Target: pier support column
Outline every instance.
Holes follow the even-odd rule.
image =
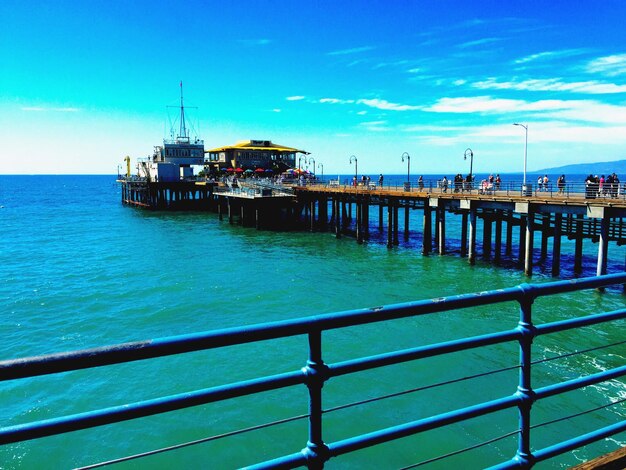
[[[550,221],[551,217],[550,214],[543,214],[542,228],[541,251],[541,260],[545,260],[547,256],[548,246],[548,239],[550,235]]]
[[[315,231],[315,222],[316,210],[315,212],[316,202],[314,198],[310,202],[310,231],[313,232]]]
[[[490,213],[485,213],[483,219],[483,257],[488,260],[491,256],[492,228],[492,219]]]
[[[393,206],[394,211],[393,209],[394,228],[393,233],[394,233],[394,237],[393,241],[394,245],[398,245],[399,243],[399,203],[400,202],[396,201]]]
[[[364,237],[369,240],[369,211],[371,199],[369,196],[365,198],[363,206],[363,225]]]
[[[356,215],[356,233],[357,243],[362,244],[363,242],[363,236],[362,223],[363,203],[358,201],[355,203]]]
[[[409,235],[409,212],[410,208],[409,205],[409,201],[406,201],[406,203],[404,215],[404,236],[405,240],[408,239]]]
[[[495,224],[495,228],[494,261],[499,262],[501,257],[502,239],[502,210],[498,210],[496,213]]]
[[[533,256],[534,227],[534,213],[530,210],[527,215],[526,226],[525,254],[524,261],[524,271],[527,276],[532,276]]]
[[[439,255],[445,254],[445,250],[446,232],[445,230],[446,226],[446,209],[444,205],[442,200],[440,200],[440,204],[437,209],[438,215],[438,251]]]
[[[333,200],[334,204],[335,222],[335,232],[336,238],[341,238],[342,216],[341,218],[342,212],[342,204],[339,198]]]
[[[387,230],[388,234],[387,241],[387,247],[390,248],[393,246],[393,225],[394,227],[393,218],[393,205],[390,201],[387,207],[388,207],[388,225]]]
[[[477,224],[476,209],[472,206],[469,213],[469,242],[468,257],[468,261],[471,265],[475,264],[476,250],[476,234]]]
[[[574,267],[574,274],[581,274],[583,270],[582,266],[583,248],[583,216],[579,214],[576,217],[575,226],[576,224],[575,235],[575,244]]]
[[[468,217],[468,212],[463,211],[461,215],[461,239],[460,256],[463,257],[467,256],[467,239]]]
[[[597,276],[603,275],[607,273],[608,251],[608,243],[609,229],[610,217],[605,213],[601,220],[600,231],[597,266]]]
[[[232,202],[230,197],[228,197],[227,200],[228,218],[230,224],[233,224],[233,211]]]
[[[431,209],[429,205],[429,200],[425,198],[423,209],[423,230],[422,253],[423,255],[427,255],[431,252],[432,248],[432,220]]]
[[[561,228],[562,224],[562,213],[556,213],[555,215],[553,235],[553,244],[552,267],[552,276],[559,276],[560,272],[561,248],[561,238],[562,232]]]
[[[382,231],[383,230],[384,210],[384,205],[382,200],[380,200],[379,205],[379,222],[378,227],[379,225],[379,230]]]
[[[518,264],[523,265],[525,259],[526,237],[527,218],[526,214],[521,214],[519,221],[519,236],[518,259]]]
[[[218,198],[217,202],[217,206],[218,218],[221,222],[223,219],[223,213],[222,206],[222,202],[220,198]]]
[[[507,213],[507,228],[506,232],[505,251],[505,256],[511,256],[512,252],[512,247],[513,225],[514,220],[513,213],[510,209]]]

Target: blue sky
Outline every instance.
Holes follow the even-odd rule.
[[[263,139],[308,150],[326,174],[354,172],[348,157],[357,155],[360,174],[401,173],[407,171],[400,155],[410,153],[412,173],[468,173],[470,163],[462,161],[465,148],[473,148],[475,172],[520,172],[523,166],[524,130],[511,123],[528,123],[528,170],[573,163],[626,159],[626,2],[614,1],[352,1],[134,1],[39,2],[6,0],[0,3],[0,134],[2,141],[0,173],[115,173],[124,156],[145,157],[170,133],[167,106],[178,104],[180,80],[184,83],[185,100],[196,132],[208,149],[249,139]]]

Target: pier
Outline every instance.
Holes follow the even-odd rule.
[[[421,227],[417,227],[423,255],[448,253],[446,221],[449,216],[460,216],[460,256],[473,265],[478,257],[498,264],[503,258],[514,259],[527,275],[532,275],[533,265],[551,257],[551,275],[559,276],[561,268],[561,244],[564,237],[575,242],[573,272],[580,275],[583,269],[583,244],[585,240],[597,243],[596,274],[607,274],[610,241],[620,246],[626,243],[626,200],[622,198],[585,198],[585,192],[537,192],[526,194],[507,188],[489,191],[444,189],[431,184],[424,188],[365,186],[341,186],[337,184],[275,185],[255,182],[241,182],[237,187],[205,181],[158,182],[124,179],[122,183],[122,203],[158,210],[207,210],[216,212],[221,220],[262,229],[300,229],[314,231],[330,231],[337,237],[350,234],[359,244],[369,239],[371,230],[386,232],[386,243],[389,248],[399,244],[400,231],[406,240],[411,236],[411,211],[421,211]],[[370,212],[378,210],[377,224],[374,228],[370,221]],[[535,248],[540,248],[537,260]]]

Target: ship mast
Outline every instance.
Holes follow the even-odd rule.
[[[181,100],[180,110],[181,114],[180,121],[179,139],[189,140],[185,120],[184,108],[183,99],[183,85],[181,80],[180,84],[180,88]]]

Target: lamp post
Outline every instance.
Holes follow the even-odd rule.
[[[464,153],[464,160],[466,160],[469,151],[470,161],[470,170],[469,174],[470,178],[470,182],[473,178],[473,150],[472,152],[471,148],[467,148]]]
[[[406,152],[404,152],[401,157],[402,158],[402,162],[404,162],[406,156],[407,162],[407,182],[409,189],[410,187],[410,155]]]
[[[324,174],[323,165],[322,163],[318,163],[318,168],[321,168],[321,178],[323,184],[324,178]]]
[[[515,123],[512,125],[516,126],[520,126],[524,128],[525,130],[525,143],[524,160],[523,181],[522,190],[525,195],[526,193],[526,183],[527,161],[527,154],[528,132],[528,127],[527,123],[526,125],[519,123]]]
[[[358,161],[356,156],[352,155],[349,160],[350,165],[351,164],[354,158],[355,168],[355,178],[354,182],[355,184],[355,188],[358,181]]]
[[[302,155],[298,156],[298,170],[301,170],[301,165]],[[306,163],[306,158],[305,161]]]
[[[313,176],[315,176],[315,159],[313,157],[309,157],[308,162],[307,160],[307,165],[311,164],[312,161],[313,172]]]

